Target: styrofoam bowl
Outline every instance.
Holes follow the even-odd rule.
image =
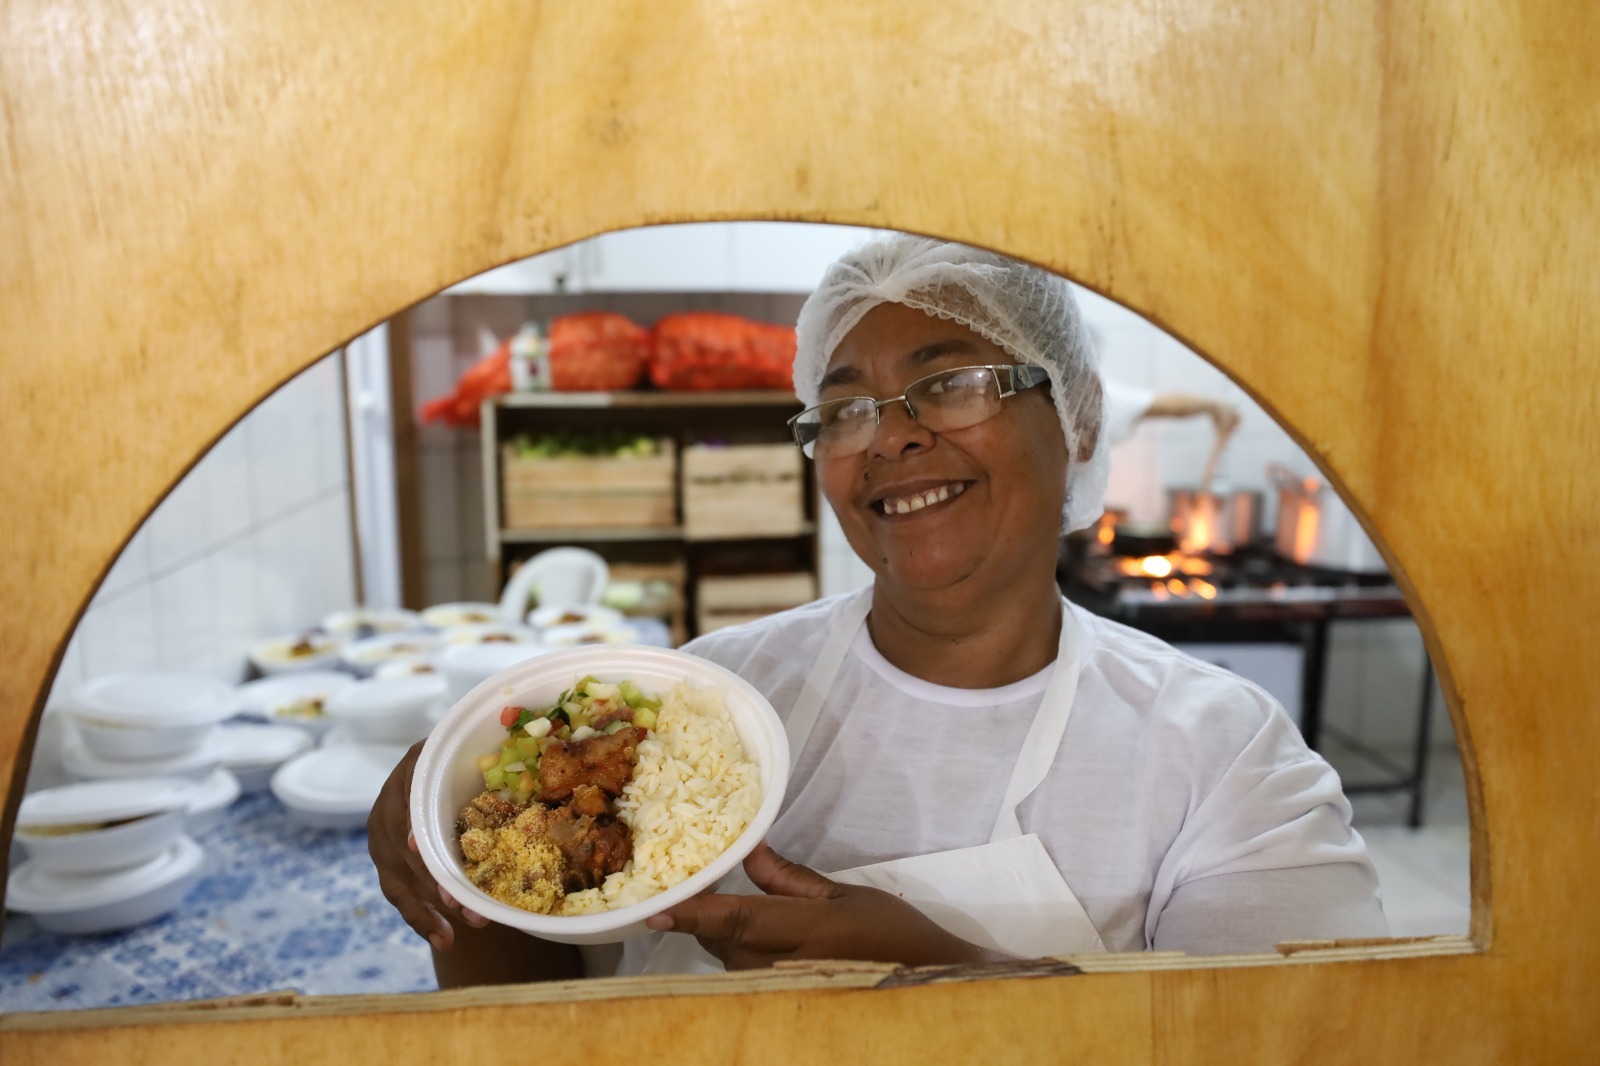
[[[369,743],[409,745],[426,736],[433,725],[433,710],[446,700],[448,688],[445,677],[436,673],[359,681],[335,694],[326,705],[327,716],[335,727],[347,727],[356,740]]]
[[[601,628],[613,628],[623,623],[624,615],[615,609],[597,604],[586,604],[568,605],[552,604],[533,609],[527,616],[528,623],[543,630],[565,625],[586,625]]]
[[[407,749],[398,745],[352,743],[317,749],[287,762],[274,773],[270,786],[274,795],[290,812],[296,822],[314,828],[349,830],[362,827],[388,775],[405,755]]]
[[[531,626],[511,623],[496,622],[484,624],[455,626],[441,632],[442,643],[441,650],[464,644],[522,644],[537,645],[541,643],[540,633]]]
[[[434,605],[421,612],[423,623],[432,629],[443,630],[465,625],[492,624],[503,621],[499,604],[483,602],[458,602]]]
[[[139,865],[168,849],[185,830],[186,810],[180,807],[142,817],[122,825],[58,836],[41,836],[22,830],[15,832],[31,861],[44,871],[61,874],[84,874],[108,872]]]
[[[410,820],[421,858],[436,881],[456,899],[491,920],[557,942],[583,944],[615,942],[647,933],[644,920],[710,887],[740,864],[766,833],[776,817],[787,784],[789,757],[785,729],[769,702],[751,684],[712,662],[669,649],[633,645],[592,647],[539,656],[486,679],[453,706],[433,730],[413,770],[410,798]],[[540,915],[509,906],[481,891],[465,876],[454,828],[459,810],[484,789],[476,757],[498,748],[506,733],[498,716],[507,703],[544,707],[585,674],[607,681],[633,680],[647,691],[663,692],[684,681],[720,689],[746,753],[758,766],[764,795],[757,812],[740,837],[704,869],[647,901],[605,912],[574,916]]]
[[[305,729],[287,725],[249,723],[224,725],[218,729],[225,747],[218,773],[226,773],[236,781],[239,791],[252,794],[266,789],[277,767],[315,746],[312,734]]]
[[[630,644],[635,642],[636,636],[633,630],[624,623],[620,622],[609,626],[596,623],[582,623],[554,626],[542,631],[541,640],[551,648],[569,648],[585,646]]]
[[[291,713],[297,706],[313,700],[325,703],[335,692],[357,681],[355,677],[344,671],[317,670],[269,677],[239,686],[239,697],[247,716],[275,725],[292,726],[308,732],[315,741],[332,725],[325,713],[314,715]]]
[[[331,613],[322,619],[322,629],[345,642],[361,639],[363,635],[372,636],[413,631],[420,629],[424,624],[421,615],[414,611],[398,608],[352,608]]]
[[[541,645],[492,643],[455,645],[442,651],[435,662],[448,684],[450,702],[457,701],[486,679],[530,658],[549,653],[550,649]]]
[[[213,724],[196,725],[184,724],[155,727],[144,727],[113,722],[69,712],[86,749],[96,755],[111,759],[152,759],[183,755],[200,749],[217,727]]]
[[[379,666],[392,662],[413,662],[429,660],[442,646],[439,635],[431,633],[410,632],[382,635],[354,642],[342,649],[341,660],[345,667],[363,678],[372,676]]]
[[[328,634],[305,634],[270,638],[250,645],[248,656],[253,665],[265,675],[272,676],[327,669],[338,665],[343,644],[339,638]],[[311,647],[310,653],[298,655],[292,654],[292,649],[303,642]]]
[[[5,907],[31,915],[42,928],[53,932],[78,935],[106,933],[136,926],[179,908],[198,875],[204,858],[203,849],[187,836],[179,836],[167,850],[131,868],[103,874],[59,874],[43,869],[33,860],[14,870],[7,885]]]
[[[64,734],[61,752],[62,765],[69,776],[79,781],[85,781],[174,776],[201,782],[217,768],[224,753],[222,742],[216,731],[210,733],[200,748],[184,754],[156,759],[109,759],[89,751],[74,729]]]

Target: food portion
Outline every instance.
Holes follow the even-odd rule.
[[[296,700],[282,705],[273,710],[276,717],[300,720],[320,719],[326,716],[323,697],[316,697]]]
[[[494,898],[526,910],[553,915],[590,913],[640,901],[698,872],[731,844],[752,820],[761,800],[758,769],[745,755],[720,693],[683,683],[656,700],[629,680],[613,684],[586,676],[547,708],[505,707],[500,718],[508,733],[499,750],[476,760],[486,788],[460,812],[455,826],[469,880]]]

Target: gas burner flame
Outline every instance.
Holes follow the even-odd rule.
[[[1138,558],[1126,558],[1118,561],[1118,569],[1125,576],[1144,578],[1165,579],[1179,573],[1186,577],[1202,577],[1211,575],[1214,568],[1209,561],[1201,557],[1175,552],[1165,555],[1155,555]]]

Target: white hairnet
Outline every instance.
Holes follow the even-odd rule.
[[[796,393],[807,406],[817,402],[821,382],[835,348],[870,310],[882,303],[898,303],[961,324],[1002,349],[1016,361],[1045,369],[1069,454],[1063,528],[1069,531],[1088,527],[1101,516],[1108,475],[1108,450],[1103,440],[1102,393],[1097,357],[1067,280],[1002,255],[960,244],[896,233],[871,242],[833,262],[799,314],[794,379]],[[1091,454],[1087,462],[1076,459],[1082,452]]]

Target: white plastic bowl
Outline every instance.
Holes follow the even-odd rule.
[[[187,806],[200,794],[195,783],[177,778],[158,777],[71,785],[38,791],[27,796],[18,810],[16,837],[38,869],[51,873],[68,874],[100,873],[136,866],[167,850],[184,831]],[[110,822],[123,822],[115,826],[50,835],[51,828]]]
[[[379,745],[354,743],[319,749],[293,759],[278,769],[271,780],[271,790],[295,820],[310,827],[332,829],[356,829],[364,825],[371,808],[388,776],[404,756],[406,749],[397,745]]]
[[[67,934],[96,934],[131,928],[179,908],[199,873],[204,852],[192,839],[181,835],[166,851],[131,868],[107,874],[56,874],[43,869],[35,862],[24,863],[13,872],[6,889],[6,908],[29,914],[46,930]]]
[[[436,881],[461,902],[491,920],[557,942],[583,944],[615,942],[647,933],[643,920],[711,887],[745,858],[767,832],[776,817],[787,783],[789,756],[785,729],[768,701],[742,678],[708,661],[669,649],[640,646],[603,646],[550,654],[528,660],[482,682],[455,705],[431,733],[413,772],[409,816],[421,858]],[[464,873],[454,829],[458,812],[484,788],[475,761],[480,754],[497,749],[506,732],[498,718],[504,705],[549,706],[563,689],[587,674],[609,681],[633,680],[647,691],[663,692],[684,680],[721,690],[746,753],[759,767],[763,790],[761,806],[740,837],[704,869],[647,901],[614,910],[581,916],[543,916],[503,904],[474,886]]]
[[[270,677],[248,683],[239,688],[239,697],[247,715],[272,724],[293,726],[308,732],[314,739],[321,736],[331,724],[325,714],[313,716],[288,713],[292,708],[309,700],[320,700],[324,704],[335,693],[357,680],[351,674],[340,671],[318,670]]]
[[[204,780],[218,767],[224,751],[217,733],[213,730],[199,749],[179,755],[156,759],[109,759],[89,751],[75,729],[64,734],[61,755],[63,767],[70,776],[79,781],[122,780],[132,778],[176,776],[196,781]]]
[[[448,683],[450,702],[457,701],[486,679],[521,662],[550,651],[541,645],[492,643],[455,645],[442,651],[435,662]]]
[[[388,662],[381,665],[373,672],[373,678],[384,679],[422,674],[435,674],[440,672],[437,668],[433,660],[401,660]]]
[[[150,759],[177,756],[200,749],[215,724],[233,714],[240,704],[234,687],[206,675],[180,672],[146,671],[108,675],[88,681],[74,692],[65,707],[88,751],[110,759]]]
[[[518,624],[496,623],[454,626],[441,633],[443,649],[464,644],[520,644],[537,645],[541,643],[540,633],[532,627]]]
[[[153,759],[182,755],[200,749],[215,729],[215,725],[177,725],[147,728],[125,725],[80,715],[74,716],[78,734],[87,750],[99,756],[110,759]]]
[[[595,604],[564,605],[552,604],[536,608],[528,614],[528,622],[535,627],[546,629],[567,625],[586,625],[601,628],[611,628],[621,625],[624,620],[623,614],[615,609]]]
[[[326,669],[338,665],[342,644],[340,638],[326,634],[305,634],[272,638],[255,643],[249,648],[248,655],[250,660],[261,673],[270,676]],[[311,653],[302,655],[293,655],[290,650],[302,643],[310,645]]]
[[[428,633],[400,633],[374,637],[347,645],[340,656],[344,666],[360,677],[370,677],[382,665],[393,662],[416,662],[429,660],[442,647],[439,635]]]
[[[220,773],[225,773],[236,780],[238,790],[251,793],[266,789],[277,767],[312,748],[314,744],[311,734],[304,729],[288,725],[253,724],[229,724],[219,727],[223,750]]]
[[[440,674],[416,674],[402,677],[361,681],[336,693],[326,704],[327,716],[336,728],[347,727],[357,741],[410,745],[428,734],[433,722],[432,711],[447,699],[447,681]]]
[[[634,631],[623,622],[606,627],[594,622],[550,627],[542,632],[541,638],[545,644],[553,648],[570,648],[582,646],[630,644],[637,640]]]
[[[443,630],[465,625],[494,624],[503,621],[498,603],[474,602],[459,602],[435,605],[422,612],[422,622],[431,629]]]
[[[199,836],[221,823],[226,810],[241,794],[241,782],[233,773],[219,767],[201,783],[194,798],[185,810],[185,832],[190,836]]]
[[[423,627],[422,617],[416,612],[397,608],[354,608],[331,613],[322,620],[322,629],[346,642],[361,639],[364,630],[371,630],[365,635],[372,636],[413,631]]]

